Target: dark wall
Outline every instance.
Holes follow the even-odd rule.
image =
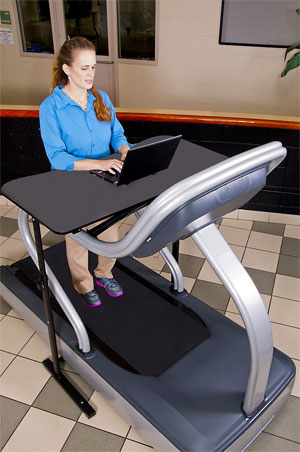
[[[284,129],[247,127],[243,126],[197,124],[189,123],[175,123],[144,121],[121,121],[130,142],[134,143],[146,138],[158,135],[171,135],[182,134],[184,139],[206,147],[229,157],[259,145],[272,141],[281,141],[288,150],[287,158],[270,174],[266,187],[243,208],[248,209],[293,214],[299,214],[299,156],[300,152],[299,139],[299,131]],[[13,179],[51,170],[40,136],[39,123],[37,118],[1,118],[1,185]]]

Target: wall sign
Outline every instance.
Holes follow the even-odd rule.
[[[1,24],[5,24],[10,25],[11,23],[11,18],[10,11],[1,11],[3,10],[0,11],[1,17],[0,15],[1,19]]]

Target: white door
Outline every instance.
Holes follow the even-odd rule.
[[[67,37],[80,36],[86,37],[95,45],[97,57],[97,64],[94,84],[96,88],[106,91],[110,97],[114,105],[118,105],[118,85],[117,62],[117,29],[116,0],[63,0],[61,1],[49,1],[50,5],[51,15],[56,26],[53,32],[54,41],[57,47],[61,46]]]

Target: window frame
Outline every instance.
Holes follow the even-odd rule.
[[[63,0],[49,1],[50,19],[54,53],[26,52],[23,48],[22,30],[23,25],[19,16],[17,2],[19,0],[13,0],[13,11],[15,19],[17,41],[19,48],[19,52],[20,56],[32,58],[54,58],[57,51],[64,42],[67,36],[64,15]],[[129,58],[119,58],[118,26],[117,13],[117,4],[116,0],[108,0],[107,11],[108,28],[110,24],[112,26],[111,33],[109,31],[109,55],[97,55],[97,62],[110,63],[114,62],[119,64],[132,64],[150,66],[158,66],[158,47],[159,15],[159,0],[155,0],[155,60],[148,60]]]

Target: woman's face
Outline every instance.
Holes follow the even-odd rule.
[[[66,74],[70,76],[68,84],[74,85],[74,87],[81,89],[88,89],[92,88],[95,73],[96,63],[96,55],[94,51],[86,49],[88,50],[78,50],[74,52],[72,65],[70,66],[64,64],[62,68]]]

